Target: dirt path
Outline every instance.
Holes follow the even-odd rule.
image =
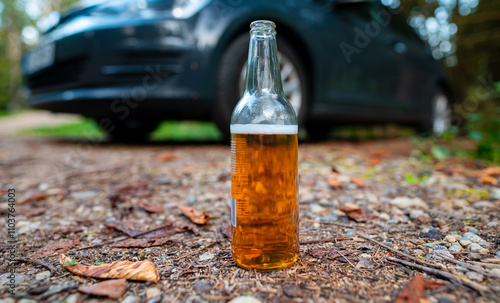
[[[151,260],[161,276],[159,283],[127,281],[125,294],[119,298],[125,302],[226,302],[241,296],[250,296],[262,302],[392,302],[416,274],[441,282],[446,286],[426,293],[431,302],[489,302],[500,299],[499,267],[487,259],[499,258],[499,188],[483,183],[465,172],[483,168],[476,163],[452,161],[441,164],[409,157],[414,147],[405,140],[389,140],[359,144],[332,142],[301,145],[299,157],[300,185],[300,259],[295,265],[280,271],[261,273],[239,269],[232,260],[230,242],[223,233],[230,219],[230,194],[229,147],[222,145],[183,145],[161,144],[138,146],[117,145],[95,142],[78,142],[6,137],[0,140],[0,189],[14,188],[16,193],[16,231],[18,235],[13,258],[29,260],[7,262],[13,255],[4,245],[1,249],[3,262],[0,266],[3,293],[0,302],[81,302],[117,302],[110,299],[77,293],[76,287],[97,283],[96,279],[76,276],[58,263],[57,256],[31,256],[38,250],[54,243],[74,246],[64,253],[83,265],[101,262]],[[189,226],[169,238],[175,241],[144,248],[119,248],[106,243],[125,235],[116,228],[124,227],[147,230],[166,222]],[[403,252],[415,259],[441,266],[441,270],[483,287],[481,291],[405,266],[386,260],[390,257],[416,262],[361,237],[369,235],[391,249]],[[177,204],[192,207],[214,217],[205,226],[195,226],[176,208]],[[379,217],[360,224],[348,218],[339,206],[360,208]],[[6,282],[11,268],[16,272],[15,298],[8,298]],[[0,225],[7,226],[7,194],[3,192]],[[439,259],[438,251],[476,269]],[[163,208],[159,213],[145,211],[144,203]],[[339,182],[339,188],[333,188],[326,182],[329,176]],[[93,245],[102,245],[96,248],[79,249]],[[30,261],[30,256],[46,265]],[[8,240],[5,231],[0,240]],[[157,160],[161,153],[166,162]],[[52,273],[46,266],[55,266]]]

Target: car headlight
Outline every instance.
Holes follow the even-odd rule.
[[[91,11],[91,15],[98,16],[116,16],[144,18],[169,17],[180,19],[186,19],[191,17],[208,4],[212,0],[124,0],[120,0],[118,1],[110,1],[96,7]]]

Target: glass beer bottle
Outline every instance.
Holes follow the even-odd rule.
[[[231,176],[232,182],[231,213],[233,258],[239,266],[250,269],[265,270],[277,269],[295,262],[299,254],[298,221],[298,130],[296,114],[292,106],[284,97],[277,53],[275,24],[270,21],[261,20],[252,22],[250,36],[245,92],[233,111],[230,128],[231,134]]]

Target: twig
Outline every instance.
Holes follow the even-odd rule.
[[[435,276],[449,280],[449,281],[464,285],[476,291],[482,295],[485,292],[489,290],[487,287],[475,282],[468,280],[462,278],[453,274],[439,270],[416,264],[406,261],[391,257],[386,257],[387,260],[394,263],[398,263],[407,266],[412,267],[424,272],[435,275]]]
[[[314,244],[319,243],[333,242],[339,240],[344,240],[348,238],[342,237],[330,237],[328,238],[320,239],[308,240],[304,241],[300,241],[300,245]]]
[[[412,256],[386,245],[381,243],[380,242],[370,238],[370,237],[360,234],[357,235],[362,238],[363,238],[379,245],[395,253],[405,257],[414,261],[422,264],[428,266],[440,269],[444,269],[444,266],[440,264],[433,264]]]
[[[217,241],[213,241],[205,246],[193,252],[188,253],[184,255],[173,260],[173,262],[176,262],[187,257],[194,255],[205,249],[206,249],[217,243]]]
[[[473,265],[450,258],[446,256],[438,251],[439,252],[436,252],[437,255],[442,258],[449,262],[465,267],[469,269],[477,272],[483,275],[485,275],[493,278],[500,279],[499,277],[493,274],[486,272],[482,267],[478,267]],[[483,263],[480,264],[483,265]]]
[[[333,246],[332,249],[342,256],[349,264],[355,268],[355,265],[348,259],[339,251],[335,248]]]
[[[351,225],[340,223],[328,221],[319,221],[320,224],[333,225],[339,226],[342,227],[357,229],[370,229],[369,227],[365,227],[356,225]]]
[[[49,290],[49,291],[44,294],[40,297],[40,300],[44,300],[52,296],[53,295],[60,293],[67,290],[71,290],[76,288],[79,286],[75,284],[76,285],[71,285],[66,287],[58,288],[57,288],[52,291]]]
[[[57,269],[52,265],[43,261],[35,259],[27,258],[15,258],[17,259],[13,259],[13,261],[21,262],[25,262],[32,263],[34,264],[43,266],[49,269],[52,273],[57,271]]]
[[[81,250],[99,247],[109,244],[111,244],[129,239],[130,238],[135,238],[154,232],[165,228],[172,227],[171,225],[167,225],[156,228],[131,236],[126,234],[125,236],[106,242],[94,245],[83,247],[76,249],[77,250]]]

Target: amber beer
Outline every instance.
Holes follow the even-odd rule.
[[[245,125],[231,125],[232,213],[231,211],[233,259],[240,267],[262,270],[268,270],[282,267],[293,263],[297,260],[299,252],[298,223],[298,142],[296,125],[259,125],[255,124]]]

